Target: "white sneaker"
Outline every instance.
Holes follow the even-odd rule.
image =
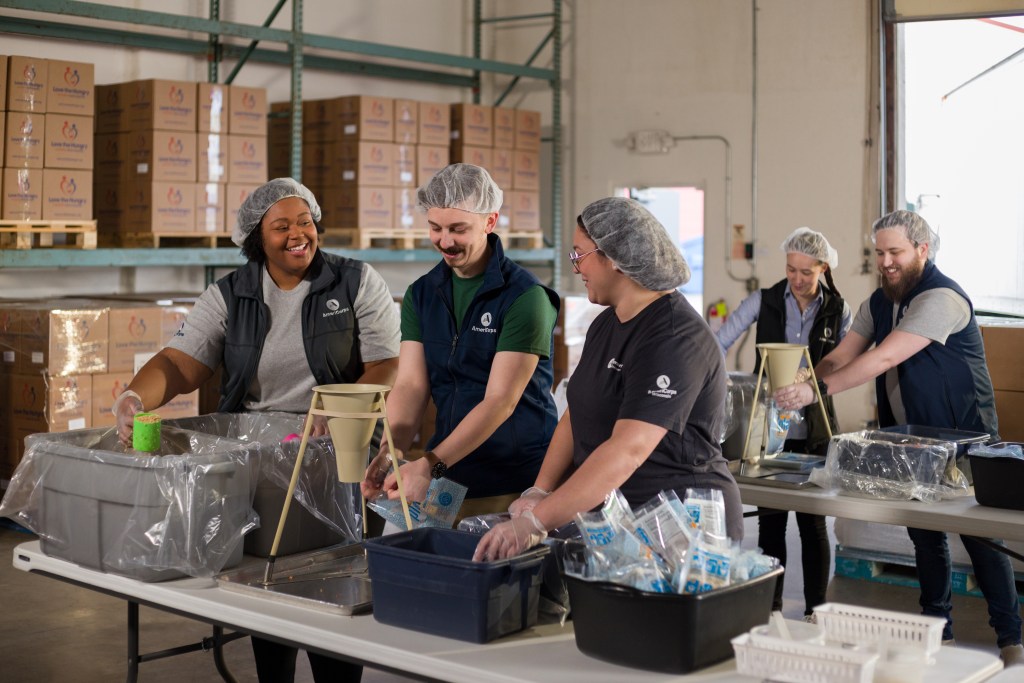
[[[1000,649],[1000,658],[1006,668],[1013,666],[1024,665],[1024,645],[1018,644],[1006,646]]]
[[[803,617],[803,621],[807,623],[817,625],[817,616],[813,613]]]

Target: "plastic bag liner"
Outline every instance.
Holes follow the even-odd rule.
[[[831,440],[824,467],[811,473],[811,481],[824,488],[860,494],[880,499],[897,500],[917,499],[927,503],[966,494],[970,491],[967,481],[955,464],[956,445],[952,442],[923,438],[876,430],[870,430],[837,435]]]
[[[240,413],[218,413],[167,421],[163,423],[244,443],[254,444],[260,453],[257,483],[269,481],[286,493],[301,442],[306,415],[269,411]],[[345,539],[359,541],[362,537],[361,495],[357,484],[339,482],[333,442],[328,436],[308,439],[294,497],[302,507]],[[257,510],[272,522],[265,535],[271,537],[276,531],[276,521],[281,511],[281,501],[276,499],[267,504],[274,509]],[[311,548],[291,548],[288,552],[279,550],[279,555]],[[311,546],[318,547],[338,541],[328,540]],[[286,542],[297,540],[282,537],[282,549]],[[292,434],[300,437],[285,441]]]
[[[0,515],[11,517],[39,535],[43,553],[97,570],[124,575],[144,581],[159,581],[186,575],[210,577],[241,560],[243,535],[257,524],[252,512],[253,482],[249,471],[258,468],[258,452],[252,446],[164,425],[160,452],[142,455],[120,444],[115,429],[87,429],[61,433],[33,434],[26,439],[26,453],[15,472],[0,508]]]
[[[729,372],[728,376],[726,404],[726,418],[720,438],[725,456],[728,460],[737,460],[741,458],[748,425],[750,421],[757,380],[757,376],[749,373]]]

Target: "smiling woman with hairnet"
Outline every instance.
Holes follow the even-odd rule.
[[[321,210],[311,191],[291,178],[277,178],[254,190],[241,205],[232,237],[249,262],[207,288],[177,333],[137,374],[112,408],[121,440],[130,444],[135,412],[157,409],[176,396],[196,389],[223,367],[219,412],[262,411],[307,412],[313,386],[335,383],[392,383],[396,374],[399,339],[399,317],[387,287],[381,276],[366,263],[322,252],[319,247]],[[294,677],[296,649],[253,637],[253,647],[260,681],[291,681]],[[309,653],[315,681],[359,681],[362,667]],[[327,429],[317,424],[313,435],[323,434]]]
[[[479,543],[474,559],[490,560],[512,556],[543,540],[547,532],[568,522],[578,513],[600,506],[610,491],[619,488],[631,506],[640,506],[664,489],[673,489],[683,498],[687,488],[720,489],[725,499],[728,535],[738,542],[743,532],[740,494],[717,442],[725,419],[726,376],[723,357],[707,324],[676,288],[689,281],[689,267],[663,226],[637,201],[615,196],[589,204],[578,217],[569,261],[581,277],[591,302],[608,306],[589,327],[581,359],[568,384],[568,408],[558,424],[536,481],[509,509],[514,518],[493,528]]]

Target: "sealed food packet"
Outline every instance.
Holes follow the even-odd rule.
[[[673,586],[677,591],[689,594],[701,593],[730,585],[730,568],[732,560],[732,548],[724,547],[707,538],[704,532],[699,532],[691,547],[690,563],[685,578],[681,575],[674,576]]]
[[[669,568],[673,571],[682,563],[686,562],[690,545],[690,538],[687,531],[688,517],[680,517],[670,498],[678,499],[673,492],[662,492],[635,511],[635,521],[634,528],[637,535],[668,564]]]
[[[428,527],[439,528],[452,528],[468,488],[448,479],[443,478],[431,480],[424,502],[409,501],[409,512],[414,528]],[[366,503],[368,507],[389,522],[402,529],[407,531],[404,513],[399,499],[389,500],[384,492]]]
[[[694,528],[704,531],[706,535],[721,539],[727,539],[724,496],[719,489],[687,489],[683,505],[688,516]]]

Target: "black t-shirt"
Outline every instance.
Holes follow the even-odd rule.
[[[742,512],[739,494],[718,441],[725,421],[726,373],[720,348],[706,323],[680,293],[674,292],[658,299],[625,324],[620,322],[611,308],[601,313],[589,327],[581,359],[569,382],[567,393],[574,444],[573,463],[577,468],[601,444],[610,438],[617,419],[633,419],[664,427],[669,430],[650,456],[620,488],[631,506],[641,505],[663,489],[676,489],[681,498],[688,486],[721,488],[725,494],[732,538],[742,538]]]

